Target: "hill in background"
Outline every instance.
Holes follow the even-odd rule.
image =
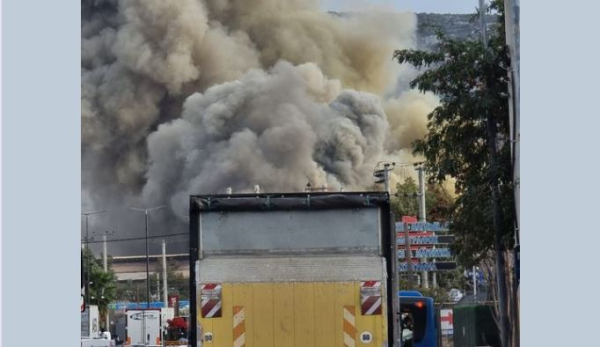
[[[480,30],[479,25],[479,20],[472,14],[445,14],[423,13],[417,13],[417,26],[416,41],[419,47],[424,48],[430,48],[436,41],[436,28],[441,29],[444,34],[453,39],[463,40],[466,39],[476,39],[479,35]],[[493,25],[498,21],[498,16],[487,15],[486,22],[488,28]]]

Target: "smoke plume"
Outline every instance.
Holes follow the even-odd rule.
[[[85,209],[111,209],[110,221],[122,236],[140,235],[140,216],[126,210],[127,206],[153,206],[165,204],[169,209],[156,217],[157,233],[184,233],[189,194],[224,192],[226,186],[240,192],[259,184],[264,191],[299,191],[308,181],[315,185],[327,184],[330,188],[363,189],[372,186],[372,169],[378,160],[411,160],[410,142],[425,134],[426,115],[438,104],[435,97],[407,90],[405,69],[390,59],[394,50],[413,47],[416,19],[413,14],[374,12],[339,15],[323,12],[318,1],[232,0],[82,0],[82,199]]]

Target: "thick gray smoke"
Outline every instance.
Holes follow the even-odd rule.
[[[389,134],[389,124],[377,96],[352,90],[340,91],[340,82],[328,80],[316,65],[311,63],[297,66],[281,61],[268,71],[252,70],[238,80],[211,87],[203,93],[196,93],[186,100],[181,118],[161,126],[148,137],[149,166],[143,200],[155,203],[168,200],[178,214],[186,214],[189,192],[220,193],[229,185],[236,191],[249,191],[256,183],[270,191],[301,191],[307,182],[326,183],[333,189],[345,186],[351,189],[359,189],[370,185],[373,166],[382,156],[384,144]]]
[[[340,16],[324,13],[318,1],[232,0],[82,0],[82,199],[84,209],[110,209],[112,226],[123,236],[139,235],[143,228],[143,218],[127,210],[127,206],[169,205],[169,210],[157,215],[157,233],[185,232],[185,217],[189,194],[223,192],[229,185],[238,191],[251,189],[257,183],[266,191],[300,191],[307,182],[351,189],[366,188],[372,183],[371,174],[374,163],[383,159],[410,159],[409,141],[424,135],[426,115],[437,104],[435,98],[416,93],[397,94],[406,89],[401,67],[390,59],[394,49],[412,47],[416,21],[414,14],[368,13]]]

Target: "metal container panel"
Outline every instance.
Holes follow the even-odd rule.
[[[202,326],[203,336],[211,335],[211,341],[203,341],[203,347],[227,347],[240,345],[241,340],[235,341],[240,332],[235,330],[234,307],[244,307],[243,338],[244,347],[321,347],[342,346],[348,337],[343,333],[348,330],[347,315],[343,310],[348,307],[354,307],[353,326],[353,337],[356,346],[365,345],[360,342],[360,334],[368,332],[373,337],[368,346],[387,346],[387,308],[383,299],[383,315],[360,315],[360,282],[346,282],[280,282],[258,283],[223,283],[223,316],[218,318],[202,318],[199,314],[197,318]],[[386,291],[382,286],[382,293],[385,297]]]
[[[287,257],[222,257],[206,258],[197,262],[196,282],[210,283],[231,282],[310,282],[320,281],[324,282],[347,281],[385,280],[386,275],[384,258],[376,256],[323,256]]]
[[[302,253],[336,253],[345,252],[369,254],[381,254],[381,230],[379,218],[380,212],[379,208],[358,208],[345,210],[333,209],[329,210],[291,211],[243,211],[212,213],[201,213],[199,227],[201,249],[204,256],[223,254],[231,255],[240,254],[279,254]]]

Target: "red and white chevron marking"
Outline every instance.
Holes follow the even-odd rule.
[[[361,297],[361,315],[381,315],[382,313],[381,281],[366,281],[361,283],[360,295]]]
[[[203,318],[207,318],[222,317],[222,288],[221,284],[211,283],[207,284],[201,284],[201,312]]]
[[[343,306],[343,343],[344,347],[356,347],[356,332],[357,334],[355,315],[355,306]]]
[[[245,347],[245,308],[242,306],[233,306],[233,347]]]

